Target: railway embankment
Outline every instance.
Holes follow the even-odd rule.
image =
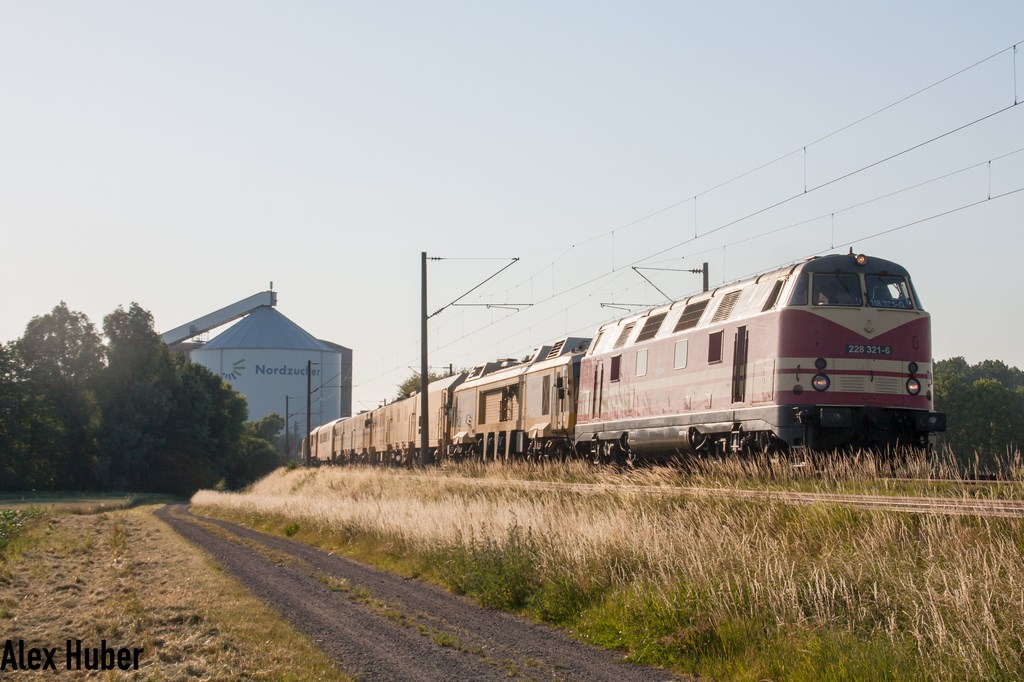
[[[539,468],[480,465],[418,471],[358,467],[275,472],[244,493],[199,492],[191,502],[194,511],[282,535],[466,595],[489,607],[511,611],[560,627],[585,642],[621,651],[633,662],[666,667],[678,674],[722,679],[921,678],[1018,679],[1024,650],[1024,525],[1020,519],[968,508],[953,512],[941,506],[972,499],[993,507],[1020,502],[1020,487],[1014,479],[980,485],[948,480],[912,480],[914,461],[897,471],[866,458],[855,466],[848,460],[809,470],[735,462],[720,469],[649,469],[623,472],[575,463]],[[928,510],[901,508],[908,498],[932,505]],[[871,497],[873,506],[855,504]]]

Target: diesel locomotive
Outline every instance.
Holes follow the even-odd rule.
[[[813,258],[615,320],[598,328],[592,338],[567,337],[536,349],[525,358],[494,361],[429,384],[429,444],[436,461],[470,458],[539,460],[580,456],[596,462],[627,463],[638,460],[667,460],[682,454],[777,452],[807,450],[927,448],[934,434],[945,430],[945,415],[933,410],[930,321],[906,269],[890,261],[852,253]],[[357,462],[408,463],[418,460],[419,444],[418,394],[386,406],[319,426],[309,436],[309,464]]]

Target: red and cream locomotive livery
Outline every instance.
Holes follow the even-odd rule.
[[[818,450],[867,447],[927,446],[931,434],[945,430],[945,415],[933,411],[930,322],[906,270],[893,262],[851,254],[815,258],[602,325],[582,362],[575,443],[579,452],[599,462],[666,458],[680,452],[699,453],[807,448]]]

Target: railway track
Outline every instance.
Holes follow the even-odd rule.
[[[517,487],[526,489],[567,492],[579,494],[622,494],[701,497],[708,498],[772,501],[798,505],[827,504],[842,505],[859,509],[941,515],[961,515],[1012,518],[1024,518],[1024,501],[1018,500],[843,494],[765,490],[750,490],[730,488],[713,488],[693,486],[650,486],[630,484],[576,483],[474,479],[460,479],[460,483],[493,487]]]

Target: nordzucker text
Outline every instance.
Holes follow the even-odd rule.
[[[23,640],[6,640],[0,665],[0,671],[33,670],[74,670],[107,671],[118,669],[124,671],[139,669],[139,659],[144,649],[124,647],[116,648],[108,646],[105,639],[101,640],[99,646],[86,646],[82,640],[69,640],[63,650],[58,647],[28,647]]]

